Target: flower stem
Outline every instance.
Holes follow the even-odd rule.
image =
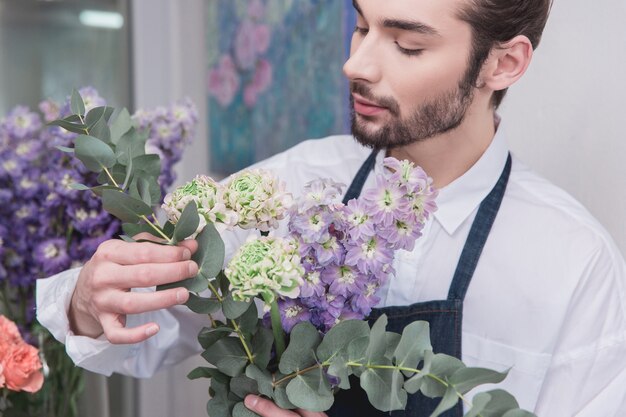
[[[271,312],[270,310],[272,328],[274,336],[276,347],[277,360],[281,360],[280,359],[285,350],[285,334],[282,325],[280,313],[277,301],[275,298],[270,304]]]

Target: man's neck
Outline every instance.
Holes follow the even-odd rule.
[[[402,147],[391,149],[387,154],[398,159],[411,161],[424,169],[429,176],[433,179],[435,187],[442,188],[454,181],[470,169],[480,158],[489,146],[494,138],[496,129],[493,111],[483,111],[477,112],[470,107],[462,124],[452,131]]]

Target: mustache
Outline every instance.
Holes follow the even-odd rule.
[[[368,86],[362,83],[351,81],[350,84],[350,92],[358,94],[364,98],[377,104],[378,106],[387,108],[390,113],[395,116],[400,116],[400,111],[398,103],[393,98],[389,97],[376,97]],[[351,101],[354,99],[351,95]]]

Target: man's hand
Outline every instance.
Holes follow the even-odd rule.
[[[163,309],[187,302],[190,293],[184,288],[176,288],[154,292],[130,292],[130,288],[145,288],[183,280],[198,275],[198,265],[189,259],[197,249],[197,242],[193,240],[184,241],[177,246],[165,246],[147,242],[130,243],[114,239],[103,242],[81,271],[72,298],[69,311],[70,327],[75,334],[96,338],[104,333],[107,339],[113,344],[129,344],[141,342],[159,332],[158,324],[153,322],[132,328],[125,328],[127,314],[136,314]],[[151,235],[142,232],[136,239],[156,239]]]
[[[327,417],[326,413],[316,412],[312,412],[299,409],[297,410],[285,410],[280,408],[271,401],[254,395],[248,395],[245,399],[244,403],[247,408],[263,417]]]

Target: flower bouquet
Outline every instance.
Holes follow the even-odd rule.
[[[124,240],[132,242],[139,232],[147,232],[158,238],[156,244],[173,245],[187,238],[196,238],[199,248],[192,258],[199,266],[198,276],[163,288],[183,285],[192,293],[186,305],[195,313],[207,315],[207,325],[197,337],[204,350],[202,356],[214,367],[200,367],[189,373],[189,378],[211,378],[208,414],[215,417],[256,415],[244,406],[243,400],[247,394],[262,395],[275,401],[281,408],[326,411],[333,405],[335,391],[350,388],[350,375],[358,378],[372,405],[382,411],[405,409],[408,395],[418,393],[442,400],[431,416],[438,416],[462,400],[468,404],[468,416],[516,417],[533,415],[520,409],[514,397],[499,389],[476,395],[472,404],[464,395],[480,384],[501,382],[507,374],[480,368],[469,368],[456,358],[432,352],[428,322],[417,321],[406,327],[401,335],[386,331],[387,318],[383,315],[371,326],[364,320],[378,301],[376,293],[394,271],[391,265],[396,250],[411,250],[428,216],[436,208],[431,181],[419,167],[387,157],[385,172],[377,177],[377,187],[344,205],[336,201],[342,193],[342,186],[330,180],[316,180],[307,185],[301,198],[294,200],[279,180],[266,171],[255,169],[241,172],[220,183],[202,175],[165,197],[163,207],[168,219],[159,223],[153,212],[156,202],[156,159],[146,160],[142,137],[126,133],[114,140],[88,128],[80,95],[74,93],[72,101],[73,116],[62,121],[65,128],[79,132],[73,149],[62,149],[75,155],[86,167],[100,175],[101,185],[93,187],[76,186],[101,195],[104,208],[123,221]],[[224,269],[225,245],[219,233],[232,228],[250,229],[250,238],[241,246]],[[282,219],[288,222],[287,236],[274,232]],[[122,131],[114,122],[110,130]]]
[[[90,171],[76,158],[58,151],[55,146],[70,147],[78,134],[63,129],[64,122],[57,123],[51,122],[60,117],[66,118],[73,115],[69,96],[65,102],[44,101],[39,104],[40,114],[24,106],[17,106],[0,119],[0,312],[16,323],[24,340],[39,349],[45,379],[42,389],[35,394],[10,392],[11,414],[16,415],[18,410],[27,416],[69,417],[78,415],[78,398],[82,388],[82,370],[74,366],[63,346],[35,321],[34,292],[37,279],[46,277],[88,261],[100,243],[121,233],[121,222],[103,210],[101,200],[91,193],[85,193],[72,187],[73,182],[98,186],[98,174]],[[132,126],[146,138],[146,153],[156,153],[161,165],[158,169],[160,189],[164,193],[174,180],[173,166],[180,158],[184,147],[194,134],[197,116],[194,106],[188,101],[177,103],[170,107],[138,112],[132,117],[126,112],[114,113],[94,88],[86,87],[79,91],[93,130],[105,134],[108,127],[101,119],[112,117]]]

